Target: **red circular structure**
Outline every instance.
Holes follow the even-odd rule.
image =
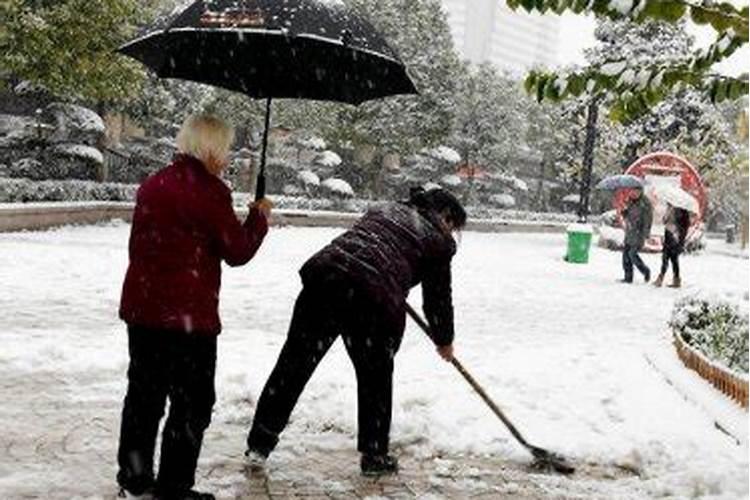
[[[707,194],[702,180],[696,169],[685,159],[677,155],[667,152],[655,152],[642,157],[637,160],[626,169],[625,173],[643,178],[646,183],[645,193],[649,195],[649,187],[658,184],[671,184],[681,188],[697,199],[700,210],[698,214],[693,214],[691,218],[691,225],[687,238],[689,240],[697,235],[696,230],[701,224],[707,209]],[[663,232],[662,217],[666,209],[666,205],[658,199],[651,198],[654,205],[654,215],[651,235],[646,244],[646,249],[660,251]],[[621,214],[631,194],[631,189],[616,190],[613,200],[614,207],[617,211],[619,220],[622,225]]]

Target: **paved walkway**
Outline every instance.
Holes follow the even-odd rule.
[[[267,472],[253,473],[246,470],[241,455],[245,426],[239,424],[230,426],[213,426],[206,435],[204,455],[199,466],[199,486],[217,492],[220,499],[276,499],[291,498],[318,499],[435,498],[518,499],[575,498],[573,482],[583,488],[598,484],[598,488],[607,489],[606,483],[634,478],[633,472],[612,466],[579,463],[577,473],[571,478],[540,473],[528,469],[528,464],[505,461],[499,456],[448,455],[444,456],[415,456],[408,450],[394,450],[401,458],[401,474],[376,480],[359,475],[358,456],[354,449],[316,449],[313,444],[305,453],[295,455],[283,450],[269,460]],[[102,378],[80,377],[39,370],[22,375],[5,371],[0,372],[0,389],[4,397],[11,398],[16,404],[0,406],[0,450],[0,496],[4,499],[114,499],[116,492],[112,464],[117,442],[120,405],[115,398],[82,400],[76,394],[102,392],[94,387],[116,374],[102,373]],[[56,491],[47,491],[48,483],[57,483],[61,487]],[[25,479],[19,478],[18,469],[24,470]]]

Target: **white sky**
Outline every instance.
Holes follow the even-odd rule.
[[[584,16],[567,13],[562,16],[560,42],[558,46],[558,59],[561,65],[573,63],[585,64],[583,57],[583,49],[594,45],[594,38],[593,33],[595,25],[594,16]],[[750,49],[747,44],[728,59],[716,66],[716,70],[721,73],[734,76],[749,71]],[[696,37],[696,44],[700,47],[708,46],[716,40],[716,32],[708,26],[698,26],[689,22],[688,31]]]

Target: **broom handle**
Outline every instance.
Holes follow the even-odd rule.
[[[493,412],[505,425],[516,439],[525,447],[530,449],[533,448],[523,437],[520,433],[490,397],[483,388],[458,360],[454,355],[451,361],[452,364],[483,400]],[[407,302],[406,304],[406,310],[408,314],[429,337],[430,329],[426,322],[421,317]]]

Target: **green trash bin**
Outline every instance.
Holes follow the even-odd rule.
[[[566,262],[579,263],[587,263],[589,259],[589,252],[591,244],[592,234],[592,227],[587,224],[571,224],[567,229],[568,242],[567,247],[567,252],[565,258]]]

